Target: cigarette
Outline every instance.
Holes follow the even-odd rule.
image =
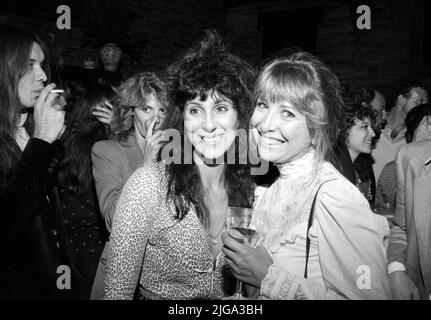
[[[50,91],[52,92],[50,93],[65,93],[65,90],[61,89],[55,89]]]

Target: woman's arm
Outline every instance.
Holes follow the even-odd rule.
[[[101,213],[104,218],[106,226],[108,231],[111,231],[112,223],[116,207],[118,201],[123,187],[126,182],[123,177],[121,167],[122,159],[120,153],[111,145],[104,141],[102,141],[95,144],[92,149],[93,174],[97,196]]]
[[[333,291],[322,286],[315,281],[298,276],[290,273],[280,264],[273,264],[268,270],[266,277],[262,280],[260,293],[262,297],[274,300],[343,300],[347,298]]]
[[[226,256],[225,259],[230,268],[237,279],[246,283],[255,288],[259,288],[261,297],[274,300],[310,299],[308,300],[321,299],[327,300],[334,299],[343,299],[343,297],[338,295],[330,290],[324,288],[314,281],[292,274],[281,264],[275,263],[267,251],[264,247],[253,248],[240,243],[231,237],[227,233],[223,233],[222,238],[224,244],[223,251]]]
[[[223,239],[226,248],[222,248],[227,257],[227,262],[237,278],[250,284],[261,288],[261,296],[271,299],[387,299],[391,297],[387,276],[384,237],[388,235],[389,229],[385,218],[375,215],[371,210],[367,201],[360,193],[355,186],[343,180],[327,183],[321,190],[316,201],[315,216],[315,221],[318,232],[319,259],[325,286],[321,285],[312,279],[306,279],[301,275],[296,275],[289,272],[284,265],[277,263],[271,265],[262,252],[262,248],[255,249],[233,242],[228,242],[225,235]],[[266,275],[262,277],[262,270],[267,270]]]
[[[343,180],[336,180],[325,183],[322,187],[316,200],[315,215],[319,253],[320,266],[325,286],[321,286],[315,281],[291,274],[280,265],[273,265],[262,283],[261,294],[272,299],[320,299],[324,300],[335,299],[391,299],[391,293],[387,273],[387,268],[385,238],[390,234],[386,219],[374,214],[371,210],[367,201],[354,186]]]
[[[157,210],[157,196],[154,194],[149,194],[147,190],[157,190],[157,188],[145,188],[148,186],[155,183],[155,174],[152,167],[148,168],[140,168],[132,175],[126,184],[121,194],[115,214],[110,238],[111,250],[108,261],[105,279],[105,294],[104,299],[115,300],[132,300],[134,293],[139,280],[146,245],[150,229],[150,214]]]
[[[318,196],[316,204],[316,224],[317,222],[320,264],[326,288],[349,299],[392,299],[387,270],[386,250],[389,233],[389,227],[386,219],[372,212],[367,201],[353,185],[342,180],[335,180],[324,184]]]

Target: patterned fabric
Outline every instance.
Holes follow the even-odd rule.
[[[80,280],[81,299],[89,299],[91,288],[102,251],[108,234],[105,227],[97,205],[97,201],[95,193],[90,191],[85,194],[78,196],[70,192],[67,187],[59,188],[62,207],[62,213],[68,244],[72,252],[74,261],[82,277]]]
[[[75,254],[79,255],[82,252],[86,252],[89,254],[98,253],[97,261],[98,260],[102,251],[107,234],[99,213],[95,197],[92,192],[79,196],[72,194],[67,188],[60,188],[60,194],[62,205],[62,209],[65,227],[68,237],[69,244]]]
[[[388,202],[390,208],[395,208],[396,202],[396,170],[395,161],[392,161],[385,165],[379,178],[377,184],[376,201],[377,213],[379,208],[384,208]]]
[[[140,168],[133,174],[124,187],[115,212],[111,236],[111,252],[108,262],[105,284],[105,299],[131,299],[139,282],[141,296],[146,299],[218,299],[226,294],[225,288],[229,285],[225,276],[228,271],[222,252],[214,258],[207,243],[205,232],[193,208],[181,221],[174,219],[175,207],[171,201],[166,201],[167,182],[165,166],[161,162],[150,167]]]

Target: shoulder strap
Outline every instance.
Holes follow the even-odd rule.
[[[323,181],[319,186],[314,196],[310,211],[308,222],[306,238],[306,259],[304,273],[304,278],[307,278],[308,274],[308,262],[309,258],[310,244],[309,231],[311,227],[313,221],[314,215],[314,210],[317,197],[318,193],[322,186],[327,181]]]

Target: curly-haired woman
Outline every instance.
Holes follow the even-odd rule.
[[[351,154],[346,145],[346,132],[354,123],[351,118],[353,113],[357,112],[363,114],[359,116],[362,120],[366,114],[367,115],[370,127],[373,131],[375,135],[372,139],[373,148],[379,137],[382,129],[386,124],[385,114],[384,111],[386,103],[384,96],[375,89],[367,87],[359,87],[352,90],[349,94],[347,101],[350,106],[346,113],[346,120],[343,115],[341,122],[341,130],[339,139],[335,147],[335,151],[337,155],[337,168],[354,184],[359,184],[357,180],[361,180],[361,187],[364,191],[371,206],[374,209],[376,189],[376,181],[373,170],[373,165],[374,161],[370,152],[362,152],[352,160]]]
[[[375,179],[372,170],[371,163],[365,160],[356,164],[359,156],[363,154],[368,155],[372,152],[372,148],[374,141],[375,133],[373,129],[374,117],[375,114],[370,107],[354,104],[350,104],[344,111],[339,127],[338,139],[335,148],[337,153],[342,150],[346,150],[345,163],[342,163],[340,171],[347,176],[346,172],[346,168],[350,168],[351,172],[349,180],[356,185],[371,204],[374,204],[375,192]]]
[[[112,254],[109,259],[105,283],[105,294],[107,299],[131,299],[137,286],[145,299],[192,299],[219,298],[226,294],[226,287],[229,283],[225,276],[226,266],[221,250],[222,244],[220,239],[228,206],[251,206],[253,199],[253,186],[249,174],[248,165],[223,161],[230,150],[236,151],[236,135],[239,129],[247,129],[251,104],[251,91],[255,71],[246,63],[226,50],[216,33],[208,33],[207,37],[170,68],[170,95],[172,106],[177,113],[171,119],[176,120],[168,127],[177,129],[181,138],[177,147],[192,145],[193,155],[187,153],[187,148],[181,148],[181,161],[165,165],[164,161],[136,170],[124,188],[116,210],[111,236]],[[184,160],[190,155],[190,162]]]

